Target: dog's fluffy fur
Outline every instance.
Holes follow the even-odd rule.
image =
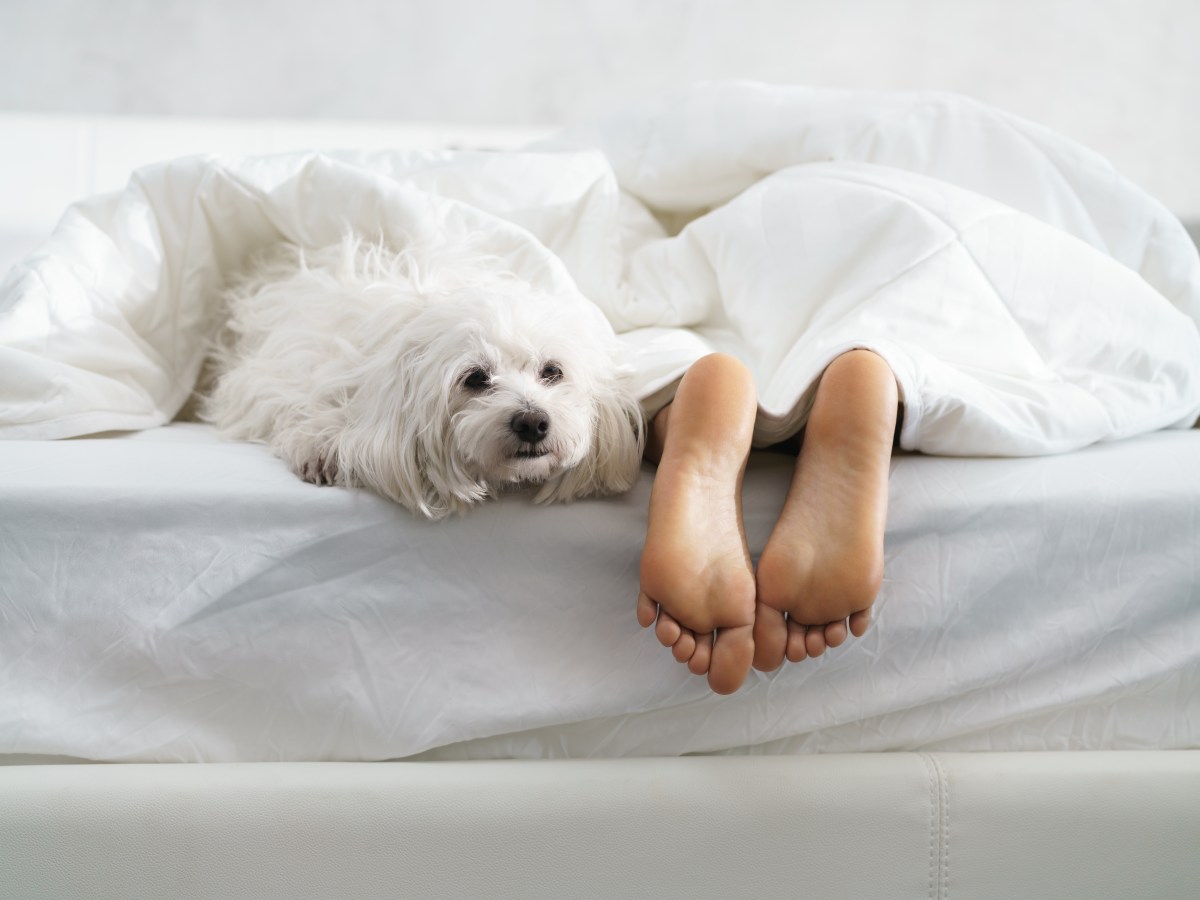
[[[310,250],[283,243],[260,255],[224,294],[224,320],[211,359],[215,381],[201,404],[201,415],[228,437],[266,442],[301,477],[313,482],[364,486],[432,519],[459,512],[516,482],[540,483],[535,499],[544,503],[628,490],[639,472],[644,432],[640,408],[616,362],[616,338],[581,313],[578,303],[555,298],[505,270],[499,261],[464,249],[405,247],[347,237],[339,244]],[[543,433],[534,444],[517,423],[523,413]]]

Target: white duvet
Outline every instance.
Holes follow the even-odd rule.
[[[906,408],[901,444],[908,449],[955,455],[1049,454],[1165,427],[1190,427],[1200,413],[1200,260],[1185,231],[1163,206],[1123,179],[1100,157],[1047,130],[960,97],[937,94],[883,94],[718,83],[625,113],[519,152],[335,152],[236,158],[190,157],[138,170],[125,190],[70,207],[46,245],[12,269],[0,287],[0,437],[55,438],[160,425],[175,417],[193,388],[214,323],[213,298],[228,273],[261,245],[283,239],[309,244],[335,241],[346,227],[400,241],[420,228],[466,229],[480,234],[524,276],[595,303],[629,344],[648,412],[660,405],[691,360],[716,348],[737,354],[753,369],[761,392],[757,440],[767,443],[797,430],[810,389],[825,364],[848,347],[867,346],[884,355],[897,375]]]

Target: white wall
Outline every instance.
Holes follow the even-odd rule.
[[[523,124],[558,123],[606,110],[648,93],[706,78],[735,77],[853,87],[950,89],[966,93],[1047,124],[1098,149],[1185,218],[1200,218],[1200,0],[738,0],[328,0],[0,0],[0,110],[170,115],[372,118]]]

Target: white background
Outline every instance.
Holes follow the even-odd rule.
[[[1200,219],[1200,0],[742,0],[733,3],[708,0],[427,0],[0,0],[0,111],[227,117],[306,117],[554,125],[614,108],[651,93],[709,78],[739,77],[830,86],[961,91],[1041,122],[1098,149],[1185,219]]]

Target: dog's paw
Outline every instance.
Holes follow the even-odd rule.
[[[296,474],[304,481],[317,485],[332,485],[336,483],[339,472],[336,459],[316,455],[307,459],[296,468]]]

